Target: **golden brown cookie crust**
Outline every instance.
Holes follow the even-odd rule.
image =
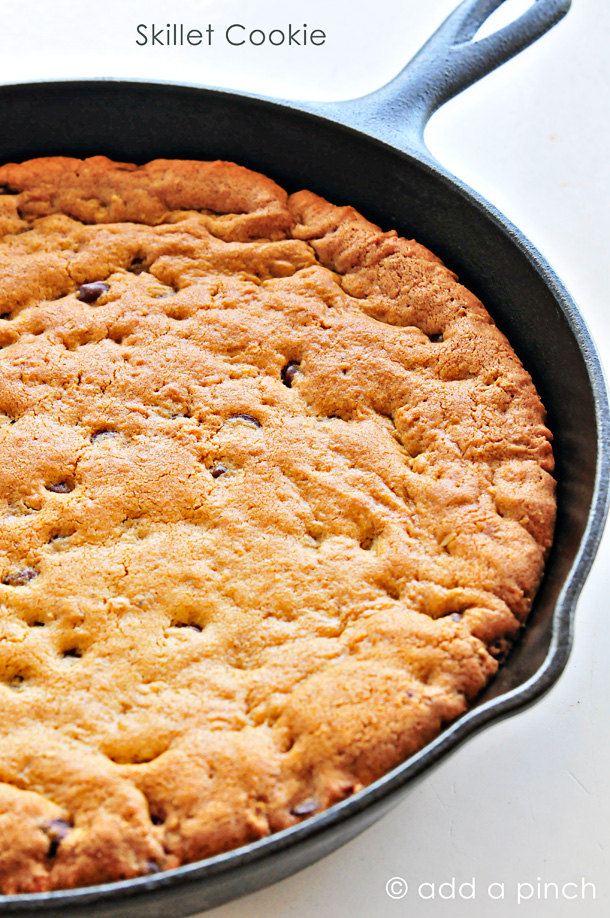
[[[227,850],[287,827],[355,792],[406,759],[466,708],[497,668],[497,657],[527,617],[551,540],[555,510],[552,452],[542,404],[526,371],[479,301],[424,247],[377,228],[349,207],[336,207],[306,191],[289,196],[269,179],[232,164],[160,160],[141,167],[95,159],[48,158],[0,168],[0,581],[0,890],[10,894],[93,884],[151,873]],[[92,302],[78,299],[79,286],[99,282],[108,286]]]

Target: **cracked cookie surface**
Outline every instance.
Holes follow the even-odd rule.
[[[152,873],[227,850],[285,828],[363,788],[425,745],[481,691],[528,614],[550,545],[555,511],[552,453],[542,405],[528,374],[479,301],[425,248],[372,225],[349,207],[336,207],[306,191],[288,196],[269,179],[232,164],[159,161],[138,168],[96,157],[87,161],[53,158],[0,167],[0,516],[0,887],[3,893],[30,892],[98,883]]]

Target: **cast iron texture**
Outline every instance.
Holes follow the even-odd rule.
[[[150,877],[77,890],[0,897],[0,915],[101,918],[181,918],[279,880],[334,850],[380,817],[438,761],[481,728],[534,702],[556,681],[565,666],[571,643],[575,604],[601,537],[607,504],[610,416],[600,361],[581,314],[554,272],[521,233],[480,197],[451,176],[432,158],[422,142],[425,123],[436,107],[541,36],[566,13],[571,0],[539,0],[519,20],[487,38],[473,43],[478,28],[504,0],[465,0],[395,81],[363,99],[331,106],[297,105],[175,84],[104,81],[30,84],[0,87],[1,123],[11,126],[0,141],[0,162],[42,155],[106,155],[119,160],[142,162],[159,157],[233,160],[271,176],[290,191],[308,188],[337,203],[350,203],[381,226],[418,239],[440,256],[483,301],[529,370],[547,408],[557,461],[558,515],[554,545],[524,638],[476,705],[418,754],[359,794],[293,828],[227,854]]]

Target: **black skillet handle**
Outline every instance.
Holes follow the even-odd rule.
[[[315,105],[315,111],[379,137],[397,147],[430,157],[423,140],[424,128],[432,113],[451,98],[508,60],[542,36],[566,14],[572,0],[536,0],[528,10],[510,24],[483,39],[472,41],[480,27],[506,0],[465,0],[446,20],[404,69],[390,82],[377,91],[355,100],[329,105]]]

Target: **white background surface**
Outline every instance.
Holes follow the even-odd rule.
[[[610,541],[607,536],[578,606],[575,646],[566,672],[548,696],[530,710],[483,732],[454,754],[381,822],[323,861],[277,885],[208,913],[211,918],[319,918],[379,916],[501,918],[512,915],[593,918],[610,914],[610,755],[608,698],[610,694],[608,605]],[[393,76],[455,5],[458,0],[388,0],[374,5],[365,0],[260,0],[256,5],[245,0],[145,0],[0,0],[0,83],[45,78],[110,75],[198,82],[293,98],[342,99],[372,91]],[[610,360],[610,308],[607,279],[610,232],[610,4],[605,0],[573,0],[573,10],[546,37],[445,107],[430,124],[426,139],[437,158],[500,208],[528,236],[554,266],[579,303],[608,367]],[[210,49],[136,48],[136,24],[182,22],[194,27],[211,23],[221,30],[233,21],[265,28],[304,23],[327,31],[323,48],[232,49],[220,42]],[[538,880],[561,884],[584,879],[596,885],[596,900],[546,901],[537,897],[517,905],[516,884]],[[454,876],[458,883],[475,880],[475,900],[423,900],[416,889],[422,883],[450,881]],[[406,898],[392,902],[385,893],[386,880],[396,875],[406,878],[410,887]],[[505,883],[505,900],[490,901],[486,886],[493,881]],[[525,9],[528,0],[506,0],[515,9]]]

